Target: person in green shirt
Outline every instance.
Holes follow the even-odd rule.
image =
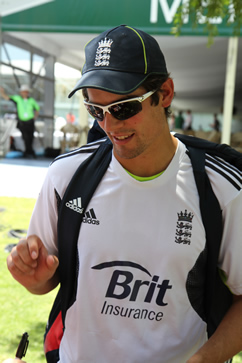
[[[178,129],[183,129],[184,119],[182,115],[182,111],[179,111],[179,114],[176,116],[175,121],[175,128]]]
[[[24,156],[28,156],[29,155],[35,157],[35,153],[33,149],[34,131],[34,121],[38,116],[40,107],[34,98],[30,97],[30,88],[26,85],[21,85],[19,94],[13,95],[8,96],[5,92],[3,88],[0,88],[0,94],[5,100],[9,100],[15,103],[17,111],[18,127],[22,134],[23,140],[25,145],[25,149]]]
[[[26,363],[26,362],[17,358],[12,359],[14,358],[10,358],[8,359],[3,361],[3,363]]]

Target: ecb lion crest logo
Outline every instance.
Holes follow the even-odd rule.
[[[194,215],[190,212],[188,213],[186,209],[184,212],[177,213],[178,217],[177,223],[176,226],[176,231],[175,242],[181,244],[186,244],[190,246],[192,233],[191,234],[192,228],[192,220]]]

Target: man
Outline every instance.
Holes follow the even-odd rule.
[[[214,116],[214,120],[213,124],[212,124],[209,126],[215,130],[215,131],[219,132],[220,130],[220,122],[217,117],[217,115],[215,112]]]
[[[33,149],[34,131],[34,121],[38,116],[40,107],[39,106],[35,99],[29,96],[31,91],[28,85],[22,85],[20,88],[20,95],[14,95],[8,96],[5,92],[3,88],[0,88],[0,92],[2,97],[6,100],[10,100],[15,103],[17,111],[17,118],[18,122],[17,126],[21,132],[25,146],[24,156],[31,156],[35,157],[35,153]]]
[[[191,110],[187,110],[186,115],[183,126],[184,131],[185,130],[192,130],[192,114]]]
[[[223,362],[242,349],[242,299],[241,242],[241,214],[241,193],[218,171],[210,167],[207,171],[223,209],[225,228],[219,260],[219,266],[227,276],[226,282],[235,295],[232,307],[213,336],[207,341],[206,325],[194,307],[201,299],[196,295],[193,306],[187,296],[191,286],[188,276],[190,270],[205,256],[205,234],[200,213],[199,202],[191,165],[185,146],[170,133],[167,118],[174,93],[173,81],[168,74],[164,57],[155,39],[140,30],[123,25],[103,33],[88,43],[85,49],[86,59],[82,77],[70,95],[82,88],[86,107],[113,143],[113,155],[110,165],[91,200],[88,207],[91,224],[83,222],[78,239],[78,282],[76,300],[67,312],[64,333],[60,347],[60,362],[115,362],[190,363],[203,362],[210,363]],[[29,227],[28,238],[21,241],[8,257],[8,267],[14,278],[34,294],[44,294],[58,285],[57,205],[64,193],[69,181],[80,163],[98,147],[98,142],[81,147],[81,152],[74,152],[58,159],[52,164],[36,205]],[[190,243],[179,243],[179,232],[185,224],[188,228],[186,239]]]
[[[184,113],[181,111],[180,110],[178,114],[175,118],[175,128],[178,129],[183,129],[184,119],[182,114]]]

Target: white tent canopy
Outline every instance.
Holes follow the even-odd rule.
[[[54,0],[23,0],[25,1],[17,0],[0,0],[0,16],[6,16],[26,9],[31,8],[38,5],[41,5],[48,2],[52,1]]]

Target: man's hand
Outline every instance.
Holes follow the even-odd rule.
[[[33,235],[25,239],[21,239],[15,248],[13,248],[7,259],[7,265],[9,270],[13,277],[29,291],[35,294],[44,294],[50,291],[57,286],[59,281],[58,279],[57,268],[59,264],[58,258],[53,255],[49,255],[48,252],[40,239],[37,236]]]
[[[5,91],[1,86],[0,88],[0,92],[1,98],[2,96],[5,100],[9,100],[9,96],[5,93]]]
[[[228,360],[241,351],[242,351],[242,295],[233,295],[233,302],[230,308],[221,322],[215,332],[210,338],[186,363],[222,363]]]

